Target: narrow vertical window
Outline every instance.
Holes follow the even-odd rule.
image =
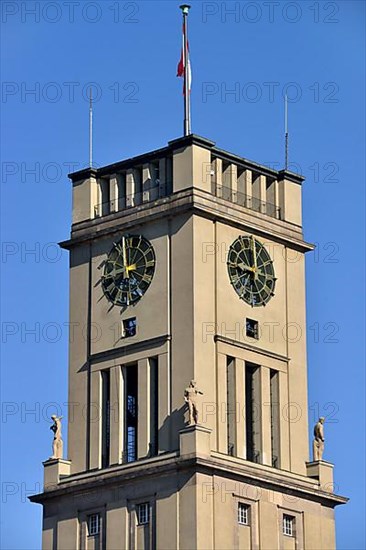
[[[101,447],[102,455],[102,468],[109,467],[110,445],[110,372],[107,370],[101,372],[102,378],[102,444],[102,449]]]
[[[217,183],[216,178],[216,160],[211,154],[211,168],[210,172],[211,180],[211,193],[214,195],[216,195],[216,187]]]
[[[246,171],[245,167],[237,166],[237,198],[236,202],[240,205],[246,207]]]
[[[247,460],[254,462],[260,462],[260,397],[259,376],[260,372],[259,367],[250,364],[246,364],[245,375],[245,390],[246,396],[245,403],[246,425],[246,434]]]
[[[88,516],[87,519],[88,532],[88,536],[94,536],[99,534],[100,530],[100,515],[97,513]]]
[[[266,211],[267,215],[269,215],[273,217],[277,217],[276,214],[277,210],[276,205],[276,191],[277,181],[267,176],[266,183]]]
[[[155,161],[154,160],[151,164],[151,171],[152,187],[159,186],[160,182],[160,167],[159,160]]]
[[[150,502],[145,502],[137,504],[136,509],[136,535],[134,543],[132,548],[145,549],[156,548],[155,529],[155,522],[152,511]]]
[[[151,201],[155,200],[159,198],[159,191],[161,182],[160,179],[160,161],[153,161],[150,165],[150,173],[151,179],[150,184],[150,188],[148,191],[148,199]],[[145,191],[146,193],[146,188]]]
[[[238,515],[238,523],[241,525],[249,525],[249,505],[245,504],[246,503],[239,502],[238,505],[238,511],[237,509]]]
[[[292,516],[285,514],[283,516],[283,534],[287,536],[294,536],[295,532],[295,518]]]
[[[280,430],[279,421],[279,386],[278,371],[270,370],[270,396],[271,428],[271,444],[272,466],[276,468],[280,467],[279,428]]]
[[[125,399],[125,446],[126,444],[125,459],[126,462],[131,462],[137,460],[137,407],[138,406],[137,399],[137,371],[138,373],[137,365],[132,365],[125,368],[125,382],[126,386]]]
[[[230,162],[224,161],[222,163],[222,197],[226,200],[233,201],[233,195],[231,185],[231,171],[232,167]]]
[[[118,174],[117,182],[118,188],[118,210],[124,209],[126,206],[126,172],[121,172],[123,173]]]
[[[170,195],[172,193],[173,189],[173,162],[172,157],[167,157],[166,160],[166,189],[165,193],[166,195]]]
[[[143,170],[142,166],[134,169],[134,200],[134,204],[141,204],[142,202],[142,188],[143,174]]]
[[[251,209],[252,209],[259,212],[261,211],[262,200],[261,195],[261,180],[260,173],[254,172],[252,172],[252,190]]]
[[[228,454],[233,456],[236,454],[235,443],[235,434],[236,436],[235,427],[236,414],[235,405],[235,359],[231,357],[227,357],[226,369],[227,379],[227,417],[226,415],[227,423],[227,450]]]
[[[101,207],[101,213],[102,215],[106,215],[110,213],[110,183],[109,179],[100,179],[99,183],[100,187]]]
[[[149,452],[149,456],[154,456],[158,454],[158,358],[154,357],[149,360],[150,376],[150,431]]]
[[[150,519],[150,507],[148,502],[146,502],[138,505],[137,515],[138,517],[138,524],[141,525],[145,525],[149,523]]]

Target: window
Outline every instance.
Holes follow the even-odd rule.
[[[132,318],[130,318],[122,321],[122,338],[132,337],[136,335],[137,330],[137,326],[136,317]]]
[[[138,401],[137,382],[138,384],[138,374],[137,363],[124,368],[124,377],[126,390],[125,399],[125,452],[123,462],[132,462],[137,460],[137,435],[138,423],[137,419]]]
[[[256,339],[259,339],[259,326],[258,321],[251,319],[247,318],[246,321],[246,336]]]
[[[270,399],[271,433],[271,443],[272,465],[275,469],[280,467],[279,453],[280,451],[280,444],[279,446],[280,439],[279,435],[280,431],[280,424],[279,417],[280,419],[279,406],[279,372],[271,369],[270,372]]]
[[[249,505],[239,502],[238,505],[238,523],[242,525],[249,525]]]
[[[294,536],[294,534],[295,518],[292,516],[284,514],[283,517],[283,534],[289,536]]]
[[[101,197],[100,204],[101,202],[100,208],[99,215],[106,215],[110,213],[110,191],[109,180],[105,179],[101,179],[99,180],[100,192],[100,199]]]
[[[231,456],[235,456],[236,452],[235,446],[236,434],[236,414],[235,391],[235,359],[231,357],[227,357],[226,360],[227,394],[227,419],[226,417],[227,425],[227,453]]]
[[[159,399],[158,394],[159,389],[158,378],[158,358],[154,357],[149,359],[149,370],[150,386],[149,390],[150,396],[150,432],[149,445],[148,456],[156,456],[158,453],[158,440],[159,432],[158,403]]]
[[[100,531],[100,515],[96,513],[97,514],[92,514],[88,516],[88,535],[91,536],[98,535]]]
[[[102,430],[101,460],[102,468],[105,468],[109,466],[110,444],[110,374],[109,370],[104,370],[101,372],[102,380],[102,406],[101,410]]]
[[[159,160],[158,160],[151,163],[151,167],[150,169],[151,171],[152,187],[157,186],[160,184],[160,167]]]
[[[257,407],[260,402],[260,367],[247,363],[246,362],[245,373],[245,412],[246,434],[247,447],[246,452],[246,459],[253,462],[260,463],[261,461],[261,431],[260,416]]]
[[[138,505],[138,523],[139,525],[143,525],[149,523],[150,517],[150,509],[149,504],[150,503],[146,502]]]

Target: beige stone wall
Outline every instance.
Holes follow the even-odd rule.
[[[92,177],[74,184],[73,209],[74,234],[87,240],[71,246],[70,267],[70,337],[68,450],[73,484],[71,493],[45,502],[43,550],[128,549],[175,549],[329,550],[335,547],[333,507],[326,507],[316,492],[309,497],[294,497],[291,489],[304,483],[308,491],[318,487],[316,480],[305,476],[308,458],[305,290],[304,256],[301,226],[301,186],[289,179],[268,181],[264,175],[219,158],[212,163],[210,149],[195,144],[176,149],[173,156],[173,190],[177,202],[160,212],[152,206],[146,219],[143,205],[130,215],[96,219],[94,208],[101,198],[98,180]],[[114,243],[125,234],[141,234],[152,243],[157,258],[154,277],[148,291],[136,305],[123,309],[111,305],[104,296],[101,283],[103,264]],[[229,281],[226,264],[229,247],[239,235],[253,235],[264,244],[273,259],[276,278],[275,294],[265,307],[252,308],[237,296]],[[134,364],[138,371],[138,462],[122,466],[126,443],[124,439],[125,377],[123,366]],[[211,456],[211,468],[187,465],[178,453],[180,432],[188,418],[183,396],[184,389],[193,378],[204,395],[199,398],[199,422],[205,427],[195,439],[183,438],[180,451],[198,462]],[[164,460],[165,453],[174,453],[169,471],[145,473],[151,429],[151,380],[150,361],[154,357],[158,363],[158,457],[150,460]],[[258,415],[255,426],[256,440],[261,452],[261,465],[247,461],[245,383],[248,364],[257,365],[255,399]],[[102,439],[101,405],[102,399],[102,370],[110,371],[110,401],[113,409],[110,421],[110,463],[116,470],[116,481],[107,487],[103,481],[109,469],[101,469]],[[271,370],[277,373],[280,469],[272,468],[270,388]],[[229,381],[230,395],[235,400],[234,427],[229,430],[235,444],[235,457],[228,457],[227,399],[227,357],[231,357],[233,372]],[[239,205],[237,192],[273,203],[282,208],[282,219],[266,216],[266,205],[259,205],[257,212],[249,212],[251,202]],[[87,538],[87,516],[96,512],[101,514],[102,532],[99,537]],[[125,339],[121,337],[121,321],[131,317],[137,317],[137,336]],[[141,502],[150,502],[151,518],[149,526],[137,525],[137,510]],[[224,195],[210,196],[212,183],[223,184],[233,193],[232,205]],[[258,321],[260,338],[252,339],[245,334],[246,317]],[[78,490],[78,484],[87,469],[98,472],[93,486]],[[282,535],[283,513],[294,517],[294,536]],[[249,525],[239,525],[237,515],[239,502],[249,507]],[[103,182],[112,187],[111,198],[117,211],[118,173]],[[131,192],[138,178],[131,167],[126,175],[127,191]],[[150,164],[142,164],[143,187],[150,176]],[[258,485],[245,469],[257,467]],[[262,479],[272,479],[272,490]],[[224,459],[226,468],[217,466]],[[193,187],[192,196],[184,196]]]
[[[184,424],[183,390],[193,377],[204,394],[201,400],[201,422],[212,430],[212,448],[225,452],[226,444],[224,409],[226,405],[225,356],[232,356],[244,363],[238,369],[238,378],[246,361],[280,372],[281,402],[280,407],[282,468],[305,474],[305,463],[308,459],[307,428],[306,330],[305,321],[304,256],[272,239],[256,237],[264,243],[274,262],[276,281],[275,295],[265,307],[252,308],[237,296],[229,281],[226,263],[229,246],[240,234],[252,234],[251,230],[242,230],[198,216],[181,215],[169,221],[165,220],[129,229],[130,234],[143,234],[153,245],[156,256],[156,270],[152,283],[143,298],[135,305],[122,310],[106,301],[101,284],[104,261],[113,245],[123,234],[123,230],[107,238],[98,240],[72,252],[71,284],[71,320],[87,336],[88,318],[90,325],[90,353],[99,355],[126,345],[171,335],[171,339],[163,351],[166,355],[166,366],[159,368],[159,383],[165,387],[159,398],[160,424],[167,420],[166,413],[171,412],[165,448],[176,449],[178,444],[177,434]],[[74,338],[70,345],[70,402],[85,403],[88,389],[87,368],[88,343],[84,338]],[[69,426],[69,457],[72,461],[72,472],[80,471],[86,468],[87,415],[83,406],[73,410],[73,421]],[[97,413],[101,401],[97,375],[92,373],[89,392],[92,403],[90,411],[90,467],[99,467],[100,428]],[[91,367],[93,373],[103,368],[112,368],[158,355],[155,348],[138,355],[123,351],[123,357],[96,363],[93,359]],[[268,391],[269,371],[263,370],[262,399],[262,415],[263,437],[269,441],[270,434],[265,432],[269,425]],[[138,336],[125,340],[120,337],[120,322],[132,316],[137,318]],[[246,317],[259,321],[260,339],[256,340],[245,335]],[[113,429],[112,444],[115,449],[112,463],[118,461],[119,431]],[[237,389],[239,409],[244,410],[244,386]],[[141,408],[140,427],[142,431],[148,419]],[[244,424],[237,427],[238,437],[243,439]],[[266,463],[272,463],[267,449],[263,448]],[[227,343],[214,342],[214,335],[222,337]]]
[[[115,232],[114,227],[101,239],[96,232],[92,240],[72,249],[70,276],[70,319],[72,330],[70,337],[69,402],[69,457],[72,461],[72,472],[81,471],[88,467],[100,467],[100,442],[101,426],[97,414],[101,396],[98,369],[114,367],[114,381],[120,401],[123,390],[118,372],[119,366],[136,360],[136,355],[124,350],[122,359],[115,357],[113,361],[95,363],[93,357],[127,345],[166,336],[170,338],[159,361],[161,393],[159,397],[159,425],[166,423],[163,448],[176,449],[178,445],[178,430],[183,427],[185,410],[182,394],[190,379],[194,378],[203,392],[201,421],[212,430],[212,448],[224,451],[226,444],[225,423],[222,419],[222,410],[226,405],[224,366],[226,353],[237,359],[236,374],[239,407],[243,408],[241,372],[246,361],[251,361],[268,369],[273,368],[281,371],[281,443],[282,467],[305,474],[305,462],[308,458],[307,437],[307,423],[304,264],[303,255],[279,242],[277,236],[261,237],[255,229],[187,213],[139,224],[139,220]],[[157,260],[154,278],[146,294],[136,305],[123,309],[112,305],[104,298],[101,282],[104,262],[114,243],[125,233],[144,235],[153,245]],[[273,259],[277,279],[275,295],[265,307],[252,308],[239,299],[230,284],[226,263],[229,246],[241,234],[254,234],[266,247]],[[211,192],[211,169],[222,171],[223,162],[219,158],[211,165],[211,150],[195,144],[175,150],[173,157],[173,191],[178,192],[193,186],[206,192]],[[88,218],[87,214],[98,197],[98,186],[94,177],[74,183],[74,222]],[[301,185],[285,180],[279,183],[279,192],[272,196],[289,213],[301,209]],[[121,321],[132,316],[137,318],[138,332],[136,337],[124,341],[121,337]],[[226,163],[230,187],[234,192],[238,186],[237,178],[244,178],[251,185],[251,171],[246,169],[239,177],[236,165]],[[124,421],[120,417],[112,432],[112,463],[118,462],[122,445],[119,426]],[[245,335],[246,317],[257,319],[260,327],[260,340],[254,340]],[[268,371],[262,369],[261,399],[264,404],[268,396]],[[214,334],[239,343],[239,348],[214,344]],[[262,437],[268,441],[268,410],[262,407]],[[259,174],[252,185],[260,185],[260,198],[265,201],[265,177]],[[243,421],[237,428],[238,445],[244,457]],[[148,432],[145,425],[148,421],[141,407],[140,432]],[[151,349],[137,359],[142,361],[156,355],[156,350]],[[270,463],[269,450],[263,449],[265,462]],[[253,349],[244,354],[241,345],[248,345]],[[92,374],[88,377],[88,359],[90,355]],[[297,214],[293,214],[293,223],[302,223]],[[268,359],[268,353],[277,355],[278,359]],[[253,190],[245,188],[245,192],[251,194]]]
[[[226,356],[231,356],[244,362],[250,362],[263,366],[262,401],[262,430],[269,429],[269,369],[280,371],[280,434],[282,446],[282,468],[305,474],[305,463],[308,459],[307,419],[306,345],[304,255],[287,247],[272,239],[257,237],[266,247],[274,262],[275,274],[277,278],[275,294],[265,307],[251,307],[238,297],[230,283],[226,264],[228,251],[231,244],[240,234],[252,235],[252,230],[242,230],[194,216],[194,291],[195,377],[204,394],[202,401],[202,418],[205,425],[213,429],[212,443],[214,448],[226,452],[226,436],[225,409],[227,398],[225,366]],[[246,317],[259,321],[260,338],[256,340],[245,335]],[[240,411],[245,410],[244,387],[237,387],[237,401]],[[232,343],[214,343],[214,335],[219,335]],[[238,434],[243,434],[244,427],[237,425]],[[264,449],[267,454],[266,463],[271,464],[268,449]],[[269,446],[270,433],[263,434]]]
[[[125,343],[121,338],[120,322],[124,319],[135,316],[138,320],[138,332],[137,337],[128,342],[148,340],[157,336],[167,335],[169,331],[168,320],[168,303],[169,295],[167,291],[168,287],[168,240],[169,236],[168,221],[164,220],[158,223],[147,224],[143,228],[136,226],[127,231],[120,230],[107,238],[94,241],[92,245],[91,318],[93,325],[91,348],[91,353],[95,354],[119,347]],[[157,258],[154,277],[148,290],[142,299],[134,305],[124,309],[115,306],[105,298],[101,283],[104,262],[113,246],[113,242],[118,242],[125,233],[140,235],[141,234],[152,243]],[[82,291],[79,284],[78,292]]]
[[[68,399],[69,405],[68,420],[68,449],[67,456],[72,458],[72,472],[82,471],[86,469],[88,449],[87,426],[88,386],[87,369],[88,345],[86,337],[89,323],[89,314],[88,293],[90,266],[90,253],[88,245],[73,248],[70,254],[70,324],[69,347],[69,386]]]
[[[159,549],[206,550],[240,549],[263,550],[284,550],[288,549],[309,550],[331,550],[335,548],[334,527],[334,515],[332,510],[318,503],[276,490],[268,489],[238,480],[231,480],[226,476],[211,475],[200,473],[193,475],[177,473],[168,477],[153,478],[147,483],[141,480],[107,489],[101,489],[70,497],[60,497],[57,517],[48,517],[45,522],[43,550],[51,550],[103,548],[107,550],[149,549],[155,547]],[[88,537],[86,523],[87,514],[101,512],[102,526],[99,537]],[[150,502],[153,510],[149,524],[145,526],[138,525],[136,512],[139,502]],[[283,513],[291,516],[295,519],[293,536],[284,535],[282,531]],[[238,503],[245,503],[249,506],[248,525],[238,524]],[[57,531],[57,539],[53,539]]]

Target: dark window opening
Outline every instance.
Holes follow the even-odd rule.
[[[247,318],[246,321],[246,336],[249,337],[256,339],[259,339],[259,325],[258,321],[251,319]]]
[[[231,357],[227,357],[226,373],[227,375],[227,453],[232,456],[235,456],[236,452],[235,446],[236,430],[235,423],[236,425],[236,419],[235,386],[235,360]]]
[[[137,365],[133,365],[126,368],[126,402],[125,407],[126,429],[125,433],[126,451],[125,462],[131,462],[137,460],[137,408],[138,404],[137,399],[137,378],[138,380],[137,371]]]
[[[109,466],[110,444],[110,372],[106,370],[101,372],[102,378],[102,468],[105,468]]]
[[[126,338],[135,336],[137,332],[137,324],[136,317],[134,317],[122,321],[122,338]]]
[[[245,376],[245,388],[246,398],[245,403],[246,425],[246,436],[247,456],[247,460],[259,463],[260,461],[260,436],[259,427],[260,423],[259,416],[259,407],[260,403],[258,397],[258,381],[259,369],[255,366],[246,365]]]
[[[159,159],[158,161],[152,162],[151,165],[151,171],[152,187],[159,186],[160,184],[160,168]]]
[[[149,452],[149,456],[156,456],[158,453],[158,358],[154,357],[149,360],[150,376],[150,431]]]
[[[279,375],[277,371],[270,369],[270,397],[271,419],[271,445],[272,465],[275,469],[280,467],[280,460],[279,456],[280,452],[279,443],[279,432],[280,428],[279,413],[279,382],[278,377]]]

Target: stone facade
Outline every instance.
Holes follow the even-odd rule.
[[[335,549],[334,507],[347,499],[333,494],[332,465],[323,461],[309,462],[308,433],[304,253],[314,248],[303,240],[301,213],[301,176],[283,171],[275,171],[214,147],[214,142],[193,135],[173,141],[165,148],[96,170],[86,170],[69,175],[73,183],[73,222],[70,240],[61,244],[70,251],[70,320],[71,326],[69,376],[68,460],[46,460],[44,492],[31,498],[44,505],[43,550],[90,549],[286,549]],[[156,261],[154,276],[145,294],[133,305],[117,308],[103,294],[103,267],[112,247],[124,235],[142,235],[153,247]],[[239,298],[228,278],[227,256],[230,245],[241,235],[250,235],[264,245],[272,259],[276,277],[275,293],[265,306],[252,307]],[[187,427],[188,413],[183,394],[190,380],[195,380],[203,395],[197,397],[200,424]],[[131,393],[137,410],[135,425],[129,423]],[[131,336],[123,330],[133,318],[137,328]],[[255,323],[257,334],[247,333],[248,320]]]

